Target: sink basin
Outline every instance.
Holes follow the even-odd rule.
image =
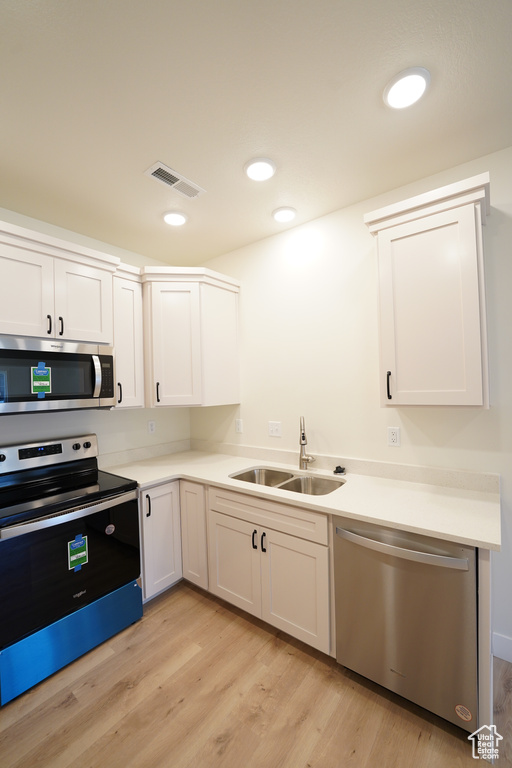
[[[280,485],[281,489],[305,494],[316,495],[324,495],[332,492],[344,484],[345,480],[337,480],[329,478],[314,476],[296,476]]]
[[[279,485],[285,481],[293,478],[293,474],[289,472],[270,468],[260,467],[259,467],[230,475],[231,478],[262,485],[273,487]]]
[[[232,474],[230,478],[270,487],[277,487],[283,490],[312,495],[324,495],[332,492],[344,484],[345,480],[318,476],[304,475],[296,475],[292,472],[271,468],[262,467],[258,467]]]

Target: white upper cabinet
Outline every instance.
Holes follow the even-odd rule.
[[[54,335],[60,337],[72,340],[102,343],[113,343],[112,273],[77,262],[55,259],[54,264],[55,286],[55,310],[56,326]]]
[[[174,406],[219,405],[239,402],[238,339],[238,283],[230,278],[203,268],[161,268],[147,267],[143,269],[144,311],[144,332],[146,363],[146,398],[148,406]]]
[[[377,239],[379,276],[380,348],[380,390],[382,405],[465,405],[488,406],[488,381],[482,236],[481,228],[489,208],[489,174],[484,174],[366,215],[365,222]]]
[[[114,277],[114,338],[116,381],[116,407],[144,407],[143,332],[142,287],[140,280],[140,268],[125,265],[121,265]]]
[[[0,333],[16,335],[111,344],[113,339],[112,275],[120,259],[77,246],[12,225],[0,224]]]

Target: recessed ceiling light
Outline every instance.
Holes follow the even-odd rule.
[[[174,212],[169,212],[164,215],[164,221],[168,224],[172,226],[181,226],[187,222],[188,218],[185,214],[181,212],[173,211]]]
[[[275,173],[276,167],[272,160],[265,158],[255,158],[245,165],[245,171],[249,178],[253,180],[260,181],[266,180],[272,177]]]
[[[296,209],[289,207],[282,207],[273,211],[273,217],[277,222],[284,223],[292,221],[296,216]]]
[[[424,93],[430,82],[430,74],[428,70],[422,67],[411,67],[401,72],[390,81],[386,87],[383,94],[384,102],[389,106],[396,109],[401,109],[410,106],[420,99]]]

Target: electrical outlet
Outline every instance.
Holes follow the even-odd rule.
[[[148,421],[147,425],[148,427],[148,433],[152,434],[155,433],[156,426],[155,425],[155,421]]]
[[[268,432],[270,436],[277,437],[282,437],[282,427],[281,422],[275,421],[268,421]]]
[[[235,419],[235,432],[238,433],[242,433],[243,431],[243,420],[241,419]]]
[[[400,427],[388,427],[388,446],[400,447]]]

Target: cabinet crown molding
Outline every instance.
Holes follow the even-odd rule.
[[[114,273],[120,263],[120,258],[100,251],[30,229],[5,222],[0,222],[0,242],[29,250],[47,254],[53,257],[82,263]]]
[[[225,275],[203,267],[173,267],[175,266],[163,267],[147,266],[142,268],[141,273],[142,283],[157,282],[166,282],[164,281],[176,282],[180,281],[189,282],[203,283],[212,285],[236,292],[238,292],[240,287],[240,282],[232,277]]]
[[[418,219],[439,212],[470,203],[474,204],[479,210],[482,224],[485,224],[485,219],[490,211],[490,174],[486,172],[461,181],[456,182],[428,192],[409,198],[405,200],[376,210],[365,215],[364,221],[373,236],[382,230],[400,224]]]

